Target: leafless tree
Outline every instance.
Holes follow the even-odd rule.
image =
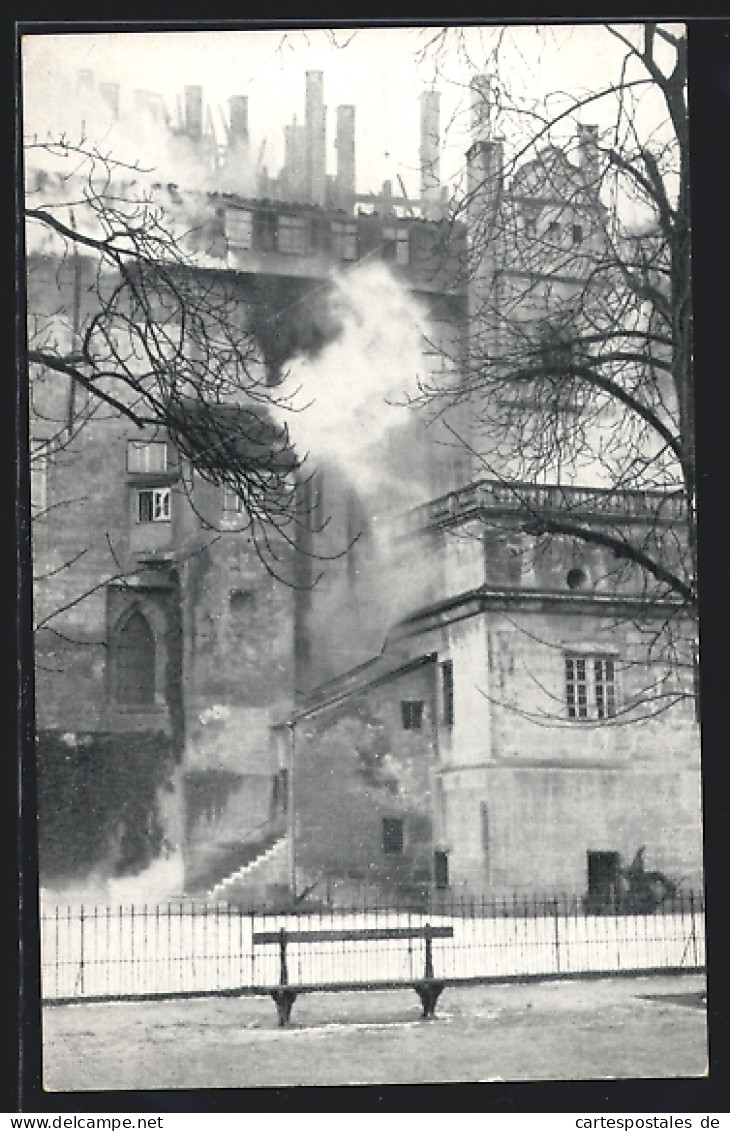
[[[273,574],[287,576],[286,557],[296,547],[298,526],[308,521],[301,486],[306,477],[302,455],[294,452],[285,418],[292,405],[277,393],[277,379],[267,368],[234,278],[207,255],[209,217],[174,215],[161,204],[152,177],[82,138],[76,142],[64,136],[54,140],[30,139],[26,145],[26,247],[28,326],[27,343],[32,419],[42,422],[43,442],[30,445],[32,467],[67,450],[90,420],[106,414],[141,429],[160,429],[174,442],[185,466],[212,484],[228,488],[241,500],[240,510],[262,561]]]
[[[511,29],[483,29],[479,61],[463,29],[441,29],[427,33],[422,55],[439,65],[454,51],[473,72],[469,93],[479,143],[471,147],[465,178],[453,202],[452,222],[468,221],[471,248],[465,266],[470,290],[470,331],[460,387],[423,386],[421,400],[433,407],[463,403],[474,426],[453,432],[488,478],[510,482],[524,515],[524,527],[538,538],[564,536],[601,548],[614,559],[617,580],[629,568],[642,579],[650,621],[671,661],[693,666],[696,607],[695,431],[693,402],[689,168],[686,37],[681,27],[647,24],[594,28],[596,49],[615,59],[613,75],[594,89],[537,96],[517,93],[513,69],[517,47]],[[604,513],[600,524],[592,520],[589,495],[576,490],[577,483],[594,487],[592,503]],[[625,493],[634,493],[637,522],[626,521]],[[526,484],[553,483],[543,502]],[[616,509],[617,522],[606,519]]]

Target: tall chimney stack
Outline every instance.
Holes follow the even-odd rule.
[[[203,99],[202,86],[185,86],[184,90],[185,110],[185,131],[190,138],[199,139],[202,135],[203,113]]]
[[[248,124],[248,98],[241,95],[234,95],[229,99],[230,115],[230,139],[232,144],[248,144],[249,139]]]
[[[351,105],[342,105],[337,108],[336,141],[337,160],[336,179],[336,190],[339,207],[350,212],[354,205],[355,186],[356,182],[355,171],[355,107]]]
[[[598,193],[600,172],[599,169],[598,134],[598,127],[594,125],[578,124],[578,143],[579,165],[586,183],[594,188]]]
[[[323,97],[323,73],[319,71],[306,71],[305,127],[306,135],[306,190],[309,203],[324,206],[326,190],[326,121]]]
[[[421,94],[421,143],[420,148],[421,198],[423,214],[429,219],[438,217],[441,197],[440,186],[440,128],[439,124],[440,94],[436,91],[426,91]]]
[[[306,178],[307,174],[306,149],[306,131],[305,126],[298,122],[294,114],[291,124],[285,127],[285,155],[284,168],[285,198],[292,202],[303,203],[307,198]]]
[[[473,77],[470,83],[471,101],[471,126],[472,140],[476,142],[490,140],[492,135],[492,80],[490,75],[478,75]]]

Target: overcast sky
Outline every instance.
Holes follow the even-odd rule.
[[[328,172],[335,172],[334,130],[336,106],[351,103],[356,106],[357,170],[358,191],[378,191],[384,179],[402,177],[410,193],[418,193],[419,93],[433,86],[442,92],[441,117],[444,146],[441,175],[446,178],[460,167],[468,141],[465,87],[472,70],[454,50],[440,57],[438,74],[432,59],[418,60],[417,55],[436,30],[412,27],[325,31],[316,29],[277,31],[252,30],[54,35],[35,34],[24,36],[22,56],[26,127],[35,133],[73,131],[82,115],[89,130],[88,107],[80,107],[75,91],[79,70],[92,70],[96,81],[120,83],[123,112],[132,106],[136,88],[160,92],[173,119],[185,85],[202,85],[206,103],[221,137],[231,95],[249,96],[249,126],[255,154],[266,138],[264,162],[275,176],[283,160],[283,128],[294,113],[303,122],[306,70],[323,70],[327,113]],[[510,29],[508,50],[501,64],[511,71],[511,82],[532,94],[563,89],[593,89],[617,71],[618,47],[599,25],[542,27],[527,25]],[[471,62],[480,69],[486,65],[501,29],[487,25],[468,29],[466,40]],[[597,105],[591,115],[600,125],[609,124],[610,108]]]

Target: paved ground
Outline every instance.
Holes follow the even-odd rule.
[[[44,1082],[49,1091],[242,1087],[311,1084],[323,1085],[580,1079],[697,1077],[705,1073],[707,1060],[703,978],[695,975],[505,986],[446,988],[433,1021],[423,1021],[414,991],[306,995],[295,1002],[290,1028],[280,1031],[271,999],[254,998],[55,1006],[44,1010]]]

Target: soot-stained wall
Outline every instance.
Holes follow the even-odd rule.
[[[341,895],[370,884],[383,898],[421,896],[431,887],[433,840],[431,809],[431,781],[437,758],[437,738],[434,664],[425,664],[414,670],[352,696],[344,705],[331,707],[297,723],[294,750],[294,793],[296,884],[298,892],[312,887],[314,895],[328,885],[339,888]]]

